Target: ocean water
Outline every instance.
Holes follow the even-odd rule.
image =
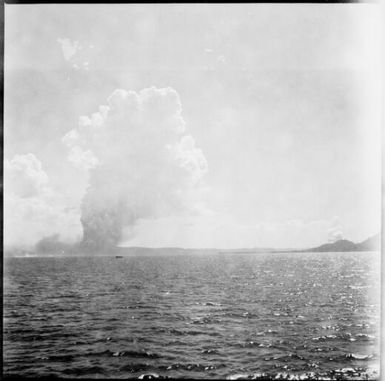
[[[159,377],[217,378],[346,379],[376,379],[379,374],[380,280],[379,253],[299,253],[251,254],[220,253],[211,255],[173,255],[129,257],[4,258],[4,286],[3,369],[5,375],[102,378]]]

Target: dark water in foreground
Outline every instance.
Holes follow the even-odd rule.
[[[116,378],[140,377],[153,372],[160,376],[198,378],[225,378],[240,375],[257,378],[267,376],[297,379],[318,378],[374,379],[378,377],[379,359],[380,270],[378,253],[294,253],[290,254],[231,254],[146,257],[40,258],[16,258],[4,259],[4,371],[5,375]]]

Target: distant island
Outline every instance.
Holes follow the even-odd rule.
[[[380,233],[379,233],[361,242],[357,243],[348,240],[342,239],[332,243],[329,243],[313,248],[299,251],[316,252],[341,252],[364,251],[380,251],[381,247]]]
[[[250,252],[259,253],[265,253],[269,252],[273,253],[294,252],[292,253],[301,252],[347,252],[370,251],[381,251],[381,244],[380,233],[379,233],[361,242],[357,243],[344,239],[338,240],[332,243],[327,243],[316,247],[310,248],[302,248],[298,249],[288,248],[283,249],[265,248],[235,249],[237,250],[221,250],[220,252],[224,253],[228,252],[237,253],[246,253]]]
[[[293,253],[308,252],[348,252],[371,251],[381,251],[381,244],[380,233],[379,233],[361,242],[357,243],[344,239],[339,240],[332,243],[328,243],[312,248],[302,248],[298,249],[288,248],[283,249],[267,248],[250,248],[228,249],[205,248],[201,249],[170,247],[157,248],[139,247],[112,247],[107,250],[102,250],[98,252],[85,252],[80,244],[68,244],[60,242],[58,235],[53,235],[42,239],[32,248],[21,247],[5,248],[4,252],[7,257],[20,256],[88,256],[108,255],[120,257],[127,256],[146,256],[171,254],[172,255],[195,254],[203,255],[206,254],[223,254],[230,253],[234,254],[249,253],[278,253],[289,252]]]

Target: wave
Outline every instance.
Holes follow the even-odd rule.
[[[372,380],[377,379],[380,374],[376,371],[367,371],[355,368],[343,368],[321,372],[304,372],[300,373],[282,372],[275,373],[267,372],[250,373],[250,374],[241,373],[231,374],[226,377],[227,380],[288,380],[295,381],[318,380],[363,380],[361,379]]]

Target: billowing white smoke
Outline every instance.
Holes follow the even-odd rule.
[[[41,162],[32,154],[30,153],[25,155],[16,155],[10,160],[6,159],[4,163],[4,175],[6,182],[7,195],[13,194],[14,196],[22,198],[29,198],[50,194],[49,181],[48,176],[42,168]]]
[[[108,105],[99,107],[99,111],[88,117],[80,117],[78,127],[66,134],[63,140],[70,150],[69,159],[75,164],[88,170],[90,176],[88,188],[82,202],[81,219],[83,227],[83,244],[87,249],[98,250],[110,247],[119,243],[123,228],[133,227],[138,219],[179,214],[195,209],[194,194],[201,184],[202,177],[207,170],[207,162],[201,150],[195,146],[195,142],[192,136],[185,134],[185,123],[182,117],[182,108],[178,93],[172,88],[159,89],[152,87],[138,93],[119,89],[114,91],[108,99]]]
[[[4,243],[5,247],[31,246],[44,236],[60,233],[59,239],[66,242],[73,242],[79,239],[78,235],[80,228],[78,212],[72,208],[68,208],[62,196],[53,190],[48,175],[44,170],[40,161],[34,154],[15,155],[12,159],[5,159],[4,164]]]

